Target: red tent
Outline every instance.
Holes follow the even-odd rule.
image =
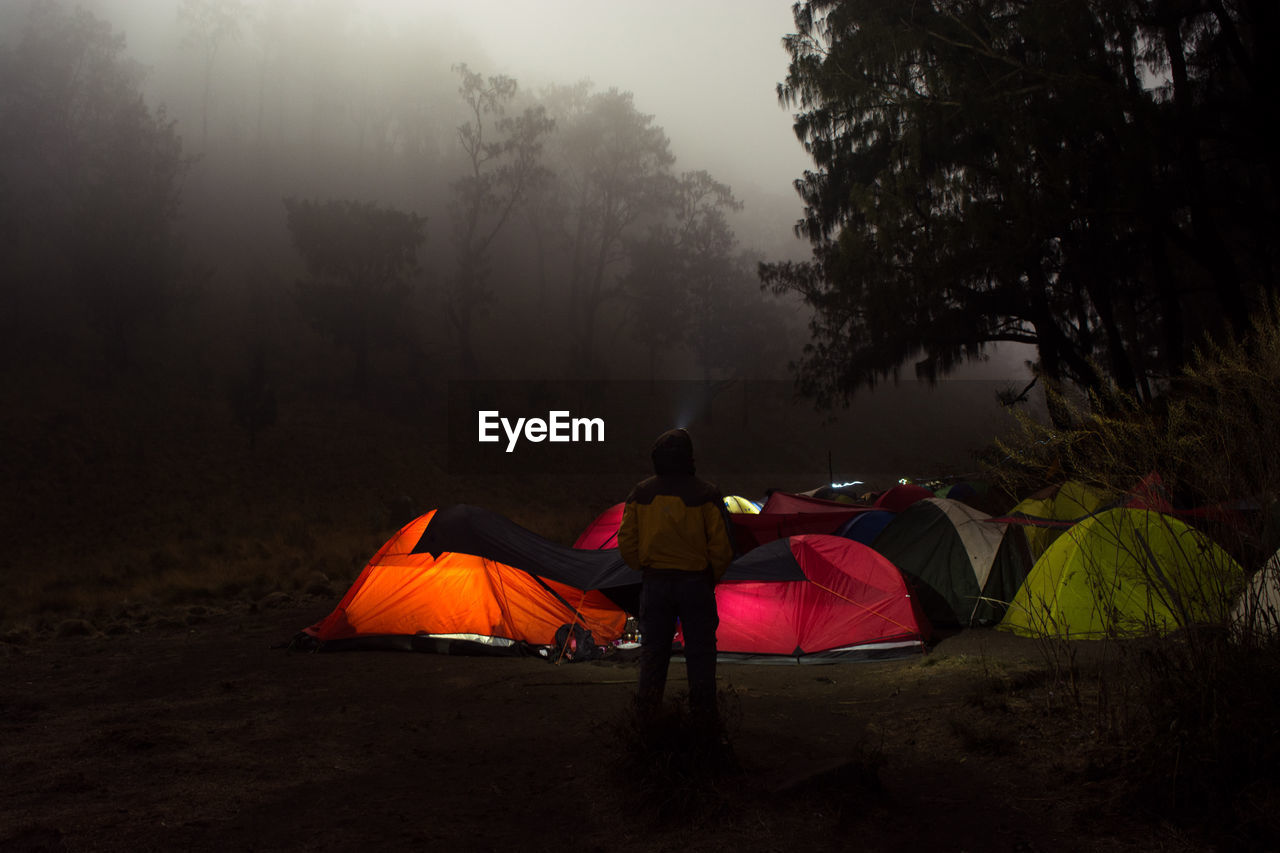
[[[918,501],[934,497],[934,493],[926,488],[912,484],[899,484],[889,489],[880,495],[875,502],[875,507],[896,513],[900,513]]]
[[[868,509],[842,503],[783,493],[775,491],[759,514],[729,513],[736,552],[743,554],[760,545],[790,536],[809,534],[833,534],[852,517]],[[573,547],[577,549],[617,549],[617,534],[621,523],[624,505],[620,503],[605,510],[580,534]]]
[[[426,514],[405,527],[378,551],[332,613],[303,632],[321,649],[392,648],[474,653],[517,653],[537,647],[551,647],[565,628],[588,630],[597,644],[607,644],[620,636],[627,614],[637,610],[640,576],[623,564],[616,550],[575,550],[554,544],[500,516],[477,507],[456,505]],[[720,610],[720,650],[729,658],[794,659],[799,662],[865,658],[921,649],[928,630],[896,567],[871,549],[841,537],[819,535],[777,540],[734,560],[716,592]]]
[[[617,536],[622,519],[625,503],[619,503],[610,507],[600,514],[580,535],[573,545],[574,549],[608,549],[618,547]]]
[[[736,560],[728,578],[715,588],[720,621],[717,633],[718,650],[722,658],[767,661],[785,658],[807,663],[886,657],[923,651],[930,629],[897,568],[869,547],[838,536],[806,535],[773,541]],[[755,575],[768,580],[733,579]]]
[[[769,497],[759,514],[729,513],[732,522],[735,548],[741,555],[763,544],[792,536],[811,534],[835,534],[848,520],[870,508],[783,492],[774,492]],[[621,523],[624,504],[619,503],[605,510],[580,534],[573,547],[579,549],[611,549],[617,547],[617,533]]]
[[[868,508],[801,495],[775,491],[769,497],[758,515],[736,515],[732,517],[735,527],[735,543],[740,553],[772,541],[805,534],[835,534],[849,519],[867,510]]]
[[[778,491],[774,491],[769,496],[761,509],[761,513],[845,513],[858,507],[846,502],[828,500],[811,496]]]
[[[499,516],[474,507],[458,505],[427,513],[404,527],[376,553],[331,614],[303,632],[325,649],[386,648],[475,653],[522,653],[532,647],[553,645],[558,630],[567,625],[590,631],[595,642],[602,645],[618,639],[624,627],[627,612],[611,595],[631,599],[640,576],[626,567],[615,552],[576,552],[551,543]]]

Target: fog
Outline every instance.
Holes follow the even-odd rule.
[[[346,200],[411,213],[424,221],[416,268],[400,271],[415,293],[401,308],[448,318],[453,326],[408,344],[409,358],[432,361],[436,374],[492,375],[508,346],[523,352],[517,369],[534,375],[565,372],[586,376],[782,378],[789,354],[803,345],[804,306],[762,295],[753,271],[757,260],[804,257],[808,249],[791,231],[801,209],[790,182],[805,168],[805,155],[774,92],[787,67],[781,40],[791,21],[787,3],[611,4],[585,7],[564,2],[242,2],[238,0],[86,0],[77,6],[105,22],[119,42],[111,46],[159,122],[170,122],[186,159],[174,221],[182,246],[185,284],[224,300],[230,295],[257,326],[282,321],[305,258],[283,212],[282,200]],[[667,280],[661,243],[696,222],[714,232],[715,282],[695,298],[684,285],[660,298],[646,296],[637,254],[648,240],[649,276]],[[504,134],[500,121],[535,108],[548,123],[528,149],[541,181],[520,190],[508,211],[503,186],[514,152],[469,162],[461,127],[478,125],[487,146]],[[711,315],[728,306],[738,313],[742,334],[713,346],[759,349],[762,357],[735,364],[709,354]],[[464,68],[490,85],[502,74],[514,85],[480,115],[461,96]],[[658,341],[644,330],[664,303],[669,314],[703,313],[702,325]],[[6,29],[16,40],[30,26],[28,1],[5,0]],[[703,205],[680,225],[673,217],[680,194]],[[599,353],[603,340],[630,345]],[[389,337],[371,347],[393,350]],[[636,303],[656,302],[647,316]],[[614,206],[601,223],[600,205]]]
[[[810,248],[792,232],[802,208],[791,184],[811,165],[775,92],[788,67],[781,39],[792,30],[790,0],[714,0],[620,3],[293,0],[84,0],[77,6],[109,26],[101,31],[73,17],[74,4],[0,0],[0,33],[28,67],[14,66],[14,116],[25,121],[6,167],[31,238],[13,242],[13,278],[28,283],[6,321],[9,347],[37,346],[66,371],[94,382],[161,363],[207,393],[225,395],[251,440],[276,419],[254,409],[290,397],[296,410],[341,399],[410,418],[441,402],[440,382],[453,379],[766,382],[789,398],[790,368],[808,342],[808,307],[760,289],[757,262],[806,258]],[[973,390],[947,397],[948,419],[959,424],[958,398],[983,411],[970,420],[989,437],[994,403],[990,380],[1018,382],[1021,356],[1005,356],[963,371]],[[854,401],[852,435],[872,435],[884,411],[927,413],[945,395],[894,397],[883,388]],[[51,204],[67,174],[84,179],[85,194]],[[908,449],[895,455],[905,466],[924,457]],[[925,428],[912,441],[937,443]],[[140,94],[147,116],[132,110]]]

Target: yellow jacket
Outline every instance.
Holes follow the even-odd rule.
[[[734,558],[723,499],[715,486],[695,476],[676,474],[651,477],[636,485],[626,500],[618,540],[621,556],[632,568],[699,572],[710,571],[717,582]]]

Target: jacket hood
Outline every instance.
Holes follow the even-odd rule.
[[[660,475],[683,474],[692,476],[695,472],[692,441],[688,432],[682,428],[668,431],[659,436],[652,448],[651,455],[655,474]]]

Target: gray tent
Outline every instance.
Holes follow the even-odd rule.
[[[1280,551],[1276,551],[1253,577],[1234,603],[1231,614],[1232,624],[1240,636],[1252,640],[1259,640],[1273,636],[1280,628]]]

